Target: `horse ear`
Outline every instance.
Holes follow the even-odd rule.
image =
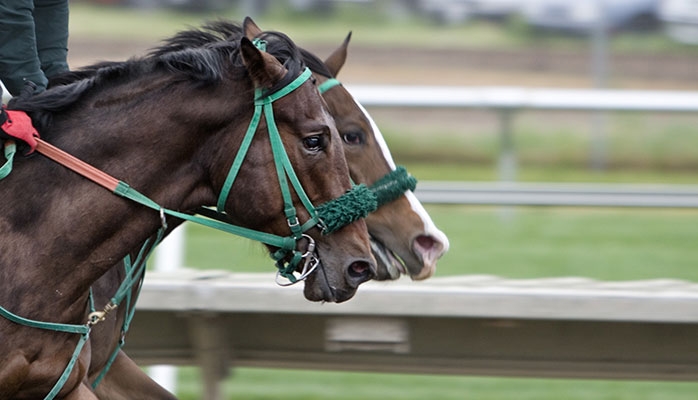
[[[256,88],[257,87],[270,87],[281,79],[282,79],[286,72],[285,68],[271,55],[258,49],[248,38],[242,37],[240,45],[242,62],[246,68]]]
[[[249,16],[244,18],[243,25],[243,30],[245,37],[251,40],[259,35],[263,32],[255,22]]]
[[[343,42],[324,62],[334,77],[336,77],[344,64],[346,60],[348,46],[351,38],[352,32],[349,33]]]

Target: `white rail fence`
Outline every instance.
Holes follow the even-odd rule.
[[[601,184],[559,183],[475,182],[420,182],[415,193],[421,202],[435,204],[485,205],[510,206],[563,206],[586,207],[632,207],[655,208],[698,208],[698,185]]]
[[[220,398],[219,382],[225,377],[228,365],[236,365],[518,376],[683,380],[698,380],[698,287],[692,283],[669,280],[607,283],[574,278],[547,280],[507,281],[492,277],[458,277],[420,282],[371,283],[363,286],[354,300],[340,305],[307,303],[296,288],[276,288],[271,275],[236,275],[215,272],[194,273],[183,271],[153,273],[147,276],[126,350],[142,364],[196,364],[203,368],[207,400]],[[698,208],[698,186],[636,185],[534,184],[513,183],[517,169],[510,124],[511,115],[520,110],[542,110],[664,112],[698,112],[698,93],[690,92],[452,87],[351,86],[347,87],[365,107],[476,108],[493,110],[501,115],[500,183],[420,183],[417,194],[424,203],[559,206],[644,207]],[[158,250],[158,259],[181,258],[181,238],[168,238]],[[294,341],[279,340],[278,331],[293,335]],[[171,372],[165,372],[165,384],[172,388]],[[176,261],[169,260],[161,267],[169,270]],[[166,330],[172,334],[165,336],[153,334]]]
[[[688,92],[644,90],[574,89],[504,87],[406,86],[374,85],[347,85],[347,88],[358,101],[366,107],[405,107],[428,108],[481,108],[497,110],[552,110],[603,111],[676,112],[698,112],[698,92]]]
[[[690,113],[698,111],[698,92],[655,91],[645,90],[569,89],[505,87],[451,87],[429,86],[386,86],[348,85],[347,89],[367,108],[393,107],[424,108],[485,109],[498,113],[500,129],[499,133],[500,149],[498,164],[500,181],[515,181],[517,174],[517,163],[514,146],[514,133],[512,129],[512,120],[517,112],[525,110],[569,111],[584,111],[593,113],[596,118],[594,128],[597,132],[592,132],[592,164],[599,166],[605,164],[605,137],[602,114],[613,111],[634,112]]]

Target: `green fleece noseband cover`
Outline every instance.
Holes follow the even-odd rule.
[[[408,190],[414,191],[417,183],[417,179],[410,175],[403,166],[398,166],[397,168],[378,180],[370,186],[370,190],[374,193],[377,199],[378,207],[380,207],[395,200]]]
[[[408,190],[415,190],[417,180],[407,172],[404,167],[400,166],[394,170],[382,177],[369,187],[362,184],[357,185],[338,198],[329,201],[315,208],[319,217],[323,222],[325,228],[322,233],[328,234],[359,219],[364,218],[379,207],[395,200]]]
[[[324,225],[323,233],[328,234],[333,232],[361,218],[365,218],[371,212],[377,210],[377,199],[375,194],[365,185],[354,185],[354,187],[338,198],[331,200],[316,207],[318,216]]]

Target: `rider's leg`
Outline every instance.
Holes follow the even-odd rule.
[[[34,19],[33,15],[34,7],[33,0],[5,0],[0,3],[0,78],[12,95],[18,95],[21,91],[26,80],[34,82],[40,91],[46,87],[47,79],[41,69],[36,43]]]
[[[68,23],[69,15],[68,0],[34,0],[35,7],[34,12],[35,30],[38,54],[42,69],[46,77],[50,78],[62,72],[68,71],[67,57],[68,47]]]

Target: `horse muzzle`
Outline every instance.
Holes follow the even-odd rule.
[[[354,261],[349,266],[346,271],[345,283],[337,285],[333,284],[331,279],[326,274],[322,265],[318,269],[315,273],[307,277],[305,281],[304,295],[308,301],[316,301],[341,303],[350,299],[354,296],[360,284],[374,278],[375,276],[375,268],[367,261]]]

